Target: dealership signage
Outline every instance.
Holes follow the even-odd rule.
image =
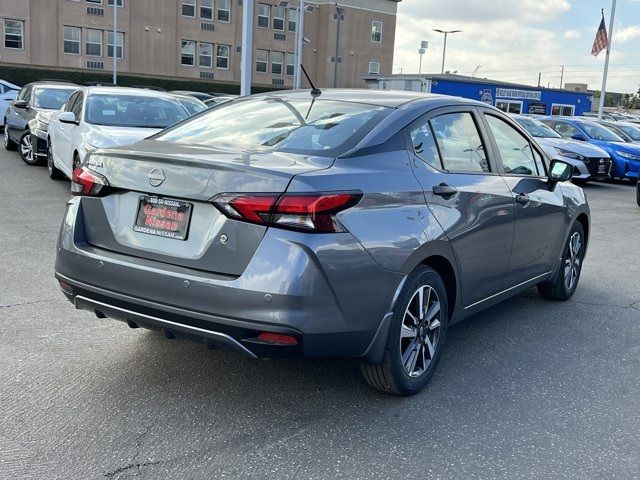
[[[537,101],[541,100],[541,91],[532,91],[512,89],[502,88],[496,88],[496,97],[501,98],[512,98],[516,99],[537,100]]]
[[[531,102],[528,106],[528,113],[530,114],[545,115],[546,113],[546,103],[536,102]]]

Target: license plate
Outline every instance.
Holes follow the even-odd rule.
[[[607,173],[606,165],[602,164],[601,163],[598,167],[598,173]]]
[[[133,230],[137,232],[179,240],[186,240],[187,238],[193,204],[190,203],[172,199],[148,196],[140,196],[137,214]]]

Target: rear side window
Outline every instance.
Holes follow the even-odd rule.
[[[474,120],[471,113],[465,112],[440,115],[430,121],[441,155],[444,168],[449,171],[458,172],[480,172],[489,173],[490,171],[485,148]]]
[[[438,169],[442,169],[440,158],[434,135],[429,124],[425,123],[411,132],[411,138],[414,151],[417,156],[433,167]]]
[[[538,176],[542,174],[544,170],[540,171],[541,164],[539,164],[534,156],[534,151],[528,139],[510,125],[501,119],[487,114],[486,118],[497,145],[504,169],[505,173],[513,175],[527,175]]]

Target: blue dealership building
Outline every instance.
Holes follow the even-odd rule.
[[[402,74],[400,75],[372,75],[364,77],[367,86],[372,89],[413,91],[449,95],[478,100],[497,107],[506,112],[517,114],[529,114],[579,116],[591,111],[593,98],[590,93],[559,89],[539,87],[452,74],[428,74],[414,75]]]

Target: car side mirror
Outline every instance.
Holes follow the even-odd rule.
[[[24,101],[25,100],[21,100],[19,101],[15,101],[13,105],[16,108],[20,109],[24,109],[28,108],[28,102]]]
[[[586,142],[588,139],[581,133],[576,133],[570,137],[574,140]]]
[[[549,172],[548,179],[551,184],[568,181],[572,178],[573,174],[573,167],[572,165],[561,160],[552,160],[550,166]]]
[[[63,112],[59,114],[58,118],[61,123],[73,124],[76,125],[78,124],[75,114],[72,112]]]

